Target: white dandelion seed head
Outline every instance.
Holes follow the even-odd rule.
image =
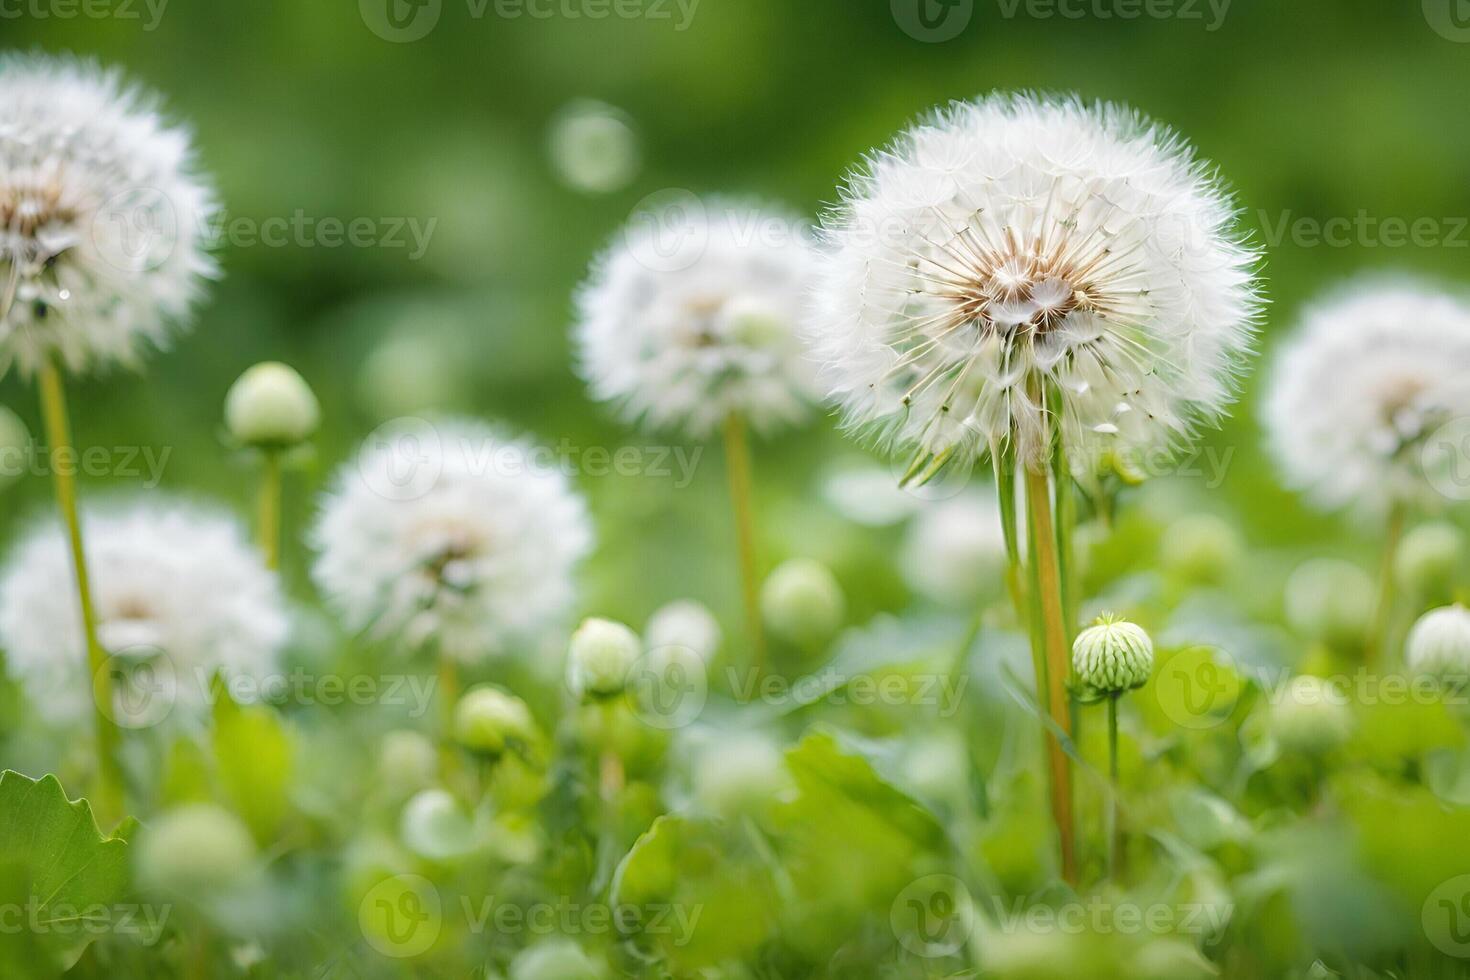
[[[83,510],[82,520],[100,643],[120,668],[144,668],[150,673],[137,682],[165,684],[170,712],[188,717],[204,712],[213,674],[262,680],[278,669],[278,656],[288,637],[289,623],[277,576],[268,570],[235,517],[209,506],[166,499],[141,502],[106,501]],[[15,548],[0,580],[0,638],[9,668],[42,716],[57,722],[75,721],[91,713],[92,693],[67,535],[58,520],[38,524]]]
[[[1318,505],[1331,509],[1354,505],[1370,512],[1383,510],[1395,501],[1434,503],[1436,496],[1422,465],[1422,445],[1441,425],[1470,415],[1470,302],[1425,283],[1402,277],[1372,277],[1344,287],[1307,309],[1298,328],[1276,357],[1263,404],[1263,420],[1275,458],[1290,485],[1306,492]]]
[[[1252,338],[1259,305],[1254,269],[1259,257],[1234,232],[1234,204],[1181,138],[1124,107],[1018,95],[996,95],[947,109],[905,133],[851,176],[841,205],[826,217],[811,339],[826,391],[845,411],[846,422],[893,450],[968,464],[1012,440],[1021,458],[1034,465],[1048,453],[1047,391],[1054,390],[1065,408],[1060,430],[1074,456],[1084,458],[1106,449],[1137,450],[1171,446],[1223,412]]]
[[[508,438],[480,422],[453,419],[435,422],[426,431],[433,437],[414,442],[415,463],[433,476],[408,495],[394,495],[382,479],[407,463],[400,442],[370,440],[338,474],[333,489],[326,495],[312,537],[318,556],[312,572],[316,583],[348,626],[400,644],[406,652],[430,645],[444,654],[469,663],[508,651],[512,644],[535,641],[568,611],[574,598],[573,570],[591,548],[592,533],[586,507],[563,473],[539,462],[530,442]]]
[[[26,375],[54,356],[73,372],[113,364],[136,365],[145,350],[165,344],[172,329],[183,325],[206,280],[218,271],[206,248],[206,225],[217,208],[213,191],[196,172],[190,134],[160,117],[156,98],[92,62],[32,54],[0,56],[0,170],[0,373],[13,363]]]
[[[931,503],[922,508],[909,529],[903,553],[903,571],[911,586],[920,594],[942,605],[961,606],[1003,589],[1007,555],[1004,528],[995,493],[965,492],[955,497]]]
[[[691,198],[686,206],[636,218],[598,260],[577,298],[578,318],[575,333],[581,372],[594,399],[616,404],[624,420],[701,439],[711,435],[733,412],[743,415],[757,431],[770,433],[806,418],[814,394],[812,374],[799,335],[813,264],[809,230],[801,219],[768,208],[722,200],[701,202]]]

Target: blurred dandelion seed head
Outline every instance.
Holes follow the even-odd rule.
[[[48,358],[58,358],[73,372],[116,363],[135,365],[145,350],[166,343],[171,329],[184,326],[204,281],[218,271],[207,250],[206,229],[216,207],[213,191],[196,172],[189,133],[166,123],[156,109],[157,99],[91,62],[38,55],[0,55],[0,84],[7,94],[0,106],[0,372],[14,365],[29,376]]]

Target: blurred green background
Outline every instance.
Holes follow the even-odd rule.
[[[701,0],[683,31],[679,7],[665,2],[666,18],[509,18],[447,0],[437,27],[416,43],[390,43],[369,30],[358,3],[258,0],[244,5],[172,0],[157,19],[137,0],[130,18],[6,16],[0,23],[4,46],[91,54],[165,93],[170,114],[193,124],[204,167],[215,176],[229,216],[437,221],[426,253],[415,262],[404,248],[222,246],[224,273],[192,331],[139,375],[119,374],[82,382],[73,392],[81,445],[169,447],[164,488],[225,498],[247,512],[253,480],[249,463],[221,444],[218,419],[225,388],[252,361],[280,358],[298,367],[317,388],[326,412],[316,457],[294,481],[287,532],[303,530],[317,489],[387,412],[363,391],[362,366],[387,331],[447,347],[453,371],[436,396],[440,408],[502,419],[551,446],[657,445],[664,440],[627,430],[586,398],[569,356],[570,297],[592,258],[646,195],[665,188],[759,194],[813,215],[835,199],[843,172],[930,107],[1003,87],[1066,91],[1127,102],[1184,132],[1239,191],[1245,225],[1267,249],[1267,355],[1304,301],[1337,279],[1364,268],[1394,267],[1464,277],[1470,236],[1453,218],[1470,212],[1470,128],[1462,124],[1470,48],[1435,30],[1417,2],[1370,0],[1236,0],[1225,9],[1179,0],[1175,19],[1033,16],[1003,0],[977,0],[970,26],[949,42],[928,44],[905,33],[887,0]],[[588,576],[584,607],[638,621],[658,602],[693,594],[733,619],[736,590],[718,446],[703,456],[690,489],[662,477],[579,477],[597,513],[601,544]],[[860,453],[824,420],[758,448],[768,562],[799,552],[844,564],[850,550],[885,547],[882,539],[854,541],[827,512],[805,503],[833,460]],[[1212,445],[1235,455],[1209,506],[1237,515],[1255,546],[1340,548],[1341,527],[1280,489],[1262,453],[1253,407],[1264,358],[1253,365],[1243,403]],[[596,196],[566,187],[549,162],[548,129],[560,109],[589,97],[627,112],[640,143],[642,166],[627,188]],[[1280,238],[1280,222],[1430,217],[1448,243],[1391,248],[1373,237],[1339,247]],[[0,534],[50,501],[48,481],[32,475],[0,497]],[[897,574],[848,583],[857,618],[904,602]],[[13,375],[0,384],[0,400],[37,428],[33,392]],[[88,478],[86,495],[132,488],[136,479]],[[290,572],[303,591],[305,554],[298,548]]]

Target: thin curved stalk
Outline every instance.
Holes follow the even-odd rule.
[[[759,577],[756,550],[756,535],[753,508],[753,489],[751,457],[744,419],[737,413],[731,413],[725,421],[724,442],[733,515],[737,537],[738,557],[742,587],[742,598],[751,653],[752,665],[758,673],[763,672],[766,664],[766,644],[759,603]]]
[[[101,820],[114,821],[121,818],[123,807],[123,786],[117,756],[120,735],[110,712],[113,704],[112,678],[107,662],[108,657],[98,638],[97,619],[78,508],[75,475],[65,466],[52,466],[52,475],[58,506],[67,530],[86,650],[89,682],[93,695],[97,766],[94,806]],[[53,359],[46,359],[38,371],[38,384],[44,425],[53,460],[74,454],[61,370]]]
[[[1364,651],[1365,663],[1370,667],[1375,666],[1383,650],[1388,646],[1395,596],[1394,580],[1396,555],[1401,542],[1406,521],[1406,511],[1403,503],[1395,503],[1389,513],[1379,575],[1379,590],[1369,631],[1365,640]]]
[[[1107,826],[1108,830],[1108,872],[1110,879],[1121,870],[1122,850],[1122,834],[1119,816],[1119,776],[1118,721],[1117,717],[1118,695],[1113,693],[1107,700],[1110,795]]]
[[[274,450],[267,450],[263,453],[261,480],[257,505],[259,545],[268,568],[275,570],[279,568],[280,553],[282,500],[282,475],[280,453]]]

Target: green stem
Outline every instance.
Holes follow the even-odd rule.
[[[257,507],[259,544],[268,569],[279,569],[280,553],[282,500],[282,471],[279,451],[268,449],[262,453],[262,472]]]
[[[462,790],[462,762],[455,734],[455,714],[460,692],[458,664],[443,652],[436,650],[438,695],[440,705],[442,737],[440,752],[442,783],[452,790]]]
[[[1014,443],[1012,440],[1003,446],[992,447],[992,456],[999,507],[1007,556],[1006,585],[1019,621],[1024,623],[1029,618],[1026,600],[1023,590],[1022,558],[1020,553],[1016,495],[1016,461]]]
[[[107,662],[107,655],[98,638],[97,620],[77,503],[75,474],[67,466],[52,466],[52,474],[58,506],[67,528],[93,697],[97,763],[94,808],[103,827],[121,818],[123,813],[123,789],[117,754],[120,735],[111,715],[113,703],[112,679]],[[38,382],[44,425],[53,460],[75,455],[60,368],[54,359],[48,359],[39,367]]]
[[[1118,694],[1109,695],[1107,704],[1109,765],[1110,788],[1108,822],[1108,872],[1110,879],[1119,872],[1122,852],[1122,837],[1119,816],[1119,780],[1118,723],[1117,716]]]
[[[1056,726],[1065,735],[1072,733],[1070,699],[1065,682],[1070,670],[1070,653],[1064,621],[1062,587],[1050,481],[1045,470],[1026,466],[1024,476],[1032,551],[1030,555],[1033,619],[1033,641],[1039,641],[1039,660],[1044,662],[1045,673],[1042,704]],[[1053,815],[1059,834],[1063,879],[1070,883],[1077,883],[1074,817],[1070,761],[1057,735],[1049,729],[1046,733]]]
[[[1370,668],[1375,666],[1383,650],[1388,644],[1388,634],[1391,627],[1395,593],[1394,583],[1395,573],[1394,566],[1399,545],[1402,539],[1406,518],[1406,509],[1402,503],[1394,503],[1388,515],[1384,548],[1379,572],[1379,590],[1369,632],[1365,642],[1364,654],[1365,662]]]
[[[750,449],[744,419],[737,413],[731,413],[726,419],[724,437],[729,484],[736,532],[743,601],[752,665],[758,674],[764,671],[766,662],[766,644],[759,603],[759,579],[753,509],[752,470]]]

